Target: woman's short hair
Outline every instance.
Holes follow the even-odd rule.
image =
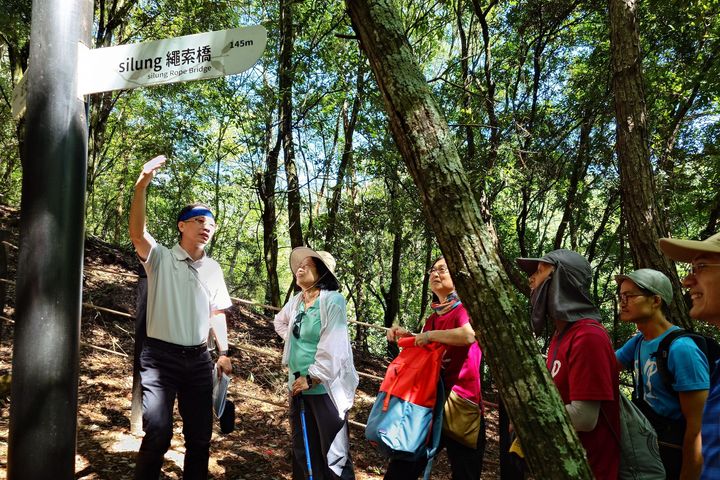
[[[315,287],[319,288],[320,290],[337,291],[341,288],[337,280],[321,260],[315,257],[309,257],[312,261],[315,266],[318,273],[319,280],[316,282]]]

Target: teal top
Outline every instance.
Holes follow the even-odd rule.
[[[297,315],[294,324],[293,331],[289,332],[290,347],[288,360],[289,374],[289,387],[295,381],[294,372],[299,372],[303,376],[307,375],[309,366],[315,362],[315,356],[317,352],[320,338],[321,323],[320,316],[320,303],[317,299],[305,312],[304,302],[300,301],[298,306]],[[318,384],[307,390],[302,393],[308,395],[317,395],[327,393],[325,388],[322,384]],[[299,332],[299,338],[296,338],[294,332]]]

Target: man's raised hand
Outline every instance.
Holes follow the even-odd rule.
[[[140,186],[144,188],[148,185],[154,176],[156,171],[165,163],[167,159],[164,155],[159,155],[150,160],[143,165],[143,168],[137,181],[135,186]]]

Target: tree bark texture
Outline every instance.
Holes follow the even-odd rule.
[[[688,316],[688,310],[683,298],[679,279],[673,264],[658,248],[658,238],[666,236],[662,214],[655,200],[656,194],[650,157],[647,122],[647,113],[644,94],[639,32],[635,0],[609,0],[612,70],[612,78],[616,115],[616,148],[619,162],[622,203],[632,258],[635,268],[653,268],[663,272],[671,279],[674,287],[674,298],[670,307],[673,320],[688,329],[692,326]]]
[[[276,222],[276,213],[275,192],[280,144],[280,138],[278,137],[275,144],[266,154],[266,164],[265,171],[256,178],[258,195],[262,203],[263,245],[264,260],[267,277],[266,300],[270,305],[281,306],[281,296],[277,271],[278,255],[278,244]]]
[[[472,318],[472,322],[516,429],[535,477],[546,479],[592,479],[583,449],[568,419],[563,404],[530,332],[526,316],[519,311],[517,299],[501,264],[490,226],[485,225],[446,122],[431,93],[403,33],[402,22],[386,1],[346,0],[354,29],[368,58],[384,99],[393,136],[419,191],[425,215],[435,234],[449,266],[458,291]]]
[[[279,86],[281,99],[280,110],[280,126],[287,183],[287,196],[289,229],[291,244],[293,248],[303,245],[303,238],[301,220],[301,200],[293,142],[292,123],[292,94],[294,79],[292,60],[294,36],[292,23],[293,19],[292,4],[294,0],[280,0],[280,24],[281,34]]]
[[[384,319],[383,323],[385,327],[389,328],[395,323],[399,313],[400,307],[400,264],[402,249],[402,228],[398,221],[394,228],[393,255],[391,265],[391,281],[387,291],[382,287],[382,293],[385,300],[386,308],[384,314]]]

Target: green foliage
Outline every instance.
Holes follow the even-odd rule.
[[[619,178],[615,156],[615,124],[610,79],[609,36],[605,9],[596,3],[523,1],[476,2],[457,0],[432,2],[398,2],[405,32],[457,141],[474,189],[488,207],[505,256],[539,255],[560,245],[587,254],[596,270],[592,291],[609,326],[615,321],[615,273],[633,267],[620,217]],[[139,169],[147,159],[163,152],[171,160],[150,189],[147,225],[159,242],[175,241],[175,213],[188,201],[204,201],[216,210],[220,226],[210,251],[224,267],[235,295],[260,301],[265,298],[262,215],[255,179],[277,137],[279,16],[277,3],[149,0],[135,3],[113,32],[112,42],[130,43],[260,23],[269,31],[267,50],[256,66],[247,72],[222,79],[112,93],[105,122],[93,123],[87,204],[87,233],[127,246],[127,211]],[[395,234],[401,237],[399,321],[414,329],[421,315],[426,251],[439,252],[428,239],[420,199],[391,137],[382,98],[350,27],[343,2],[293,2],[295,40],[293,55],[293,131],[301,189],[303,231],[309,245],[322,249],[329,224],[329,204],[337,179],[345,137],[344,123],[358,94],[360,107],[337,216],[333,254],[352,315],[365,322],[381,324],[388,306],[382,293],[389,290]],[[693,237],[713,227],[712,212],[717,211],[720,162],[718,126],[720,98],[720,21],[715,0],[641,3],[641,32],[652,158],[671,234]],[[4,153],[0,173],[2,201],[17,206],[20,200],[19,125],[10,118],[8,101],[29,35],[29,1],[11,0],[0,4],[8,14],[0,18],[0,147]],[[276,189],[280,290],[286,292],[292,279],[287,263],[289,246],[284,169],[280,167]],[[368,348],[377,354],[385,351],[385,340],[376,331],[369,331]],[[105,97],[91,98],[91,114],[101,118]],[[614,334],[618,342],[630,335],[630,326],[618,326]],[[488,25],[486,46],[481,23]]]

